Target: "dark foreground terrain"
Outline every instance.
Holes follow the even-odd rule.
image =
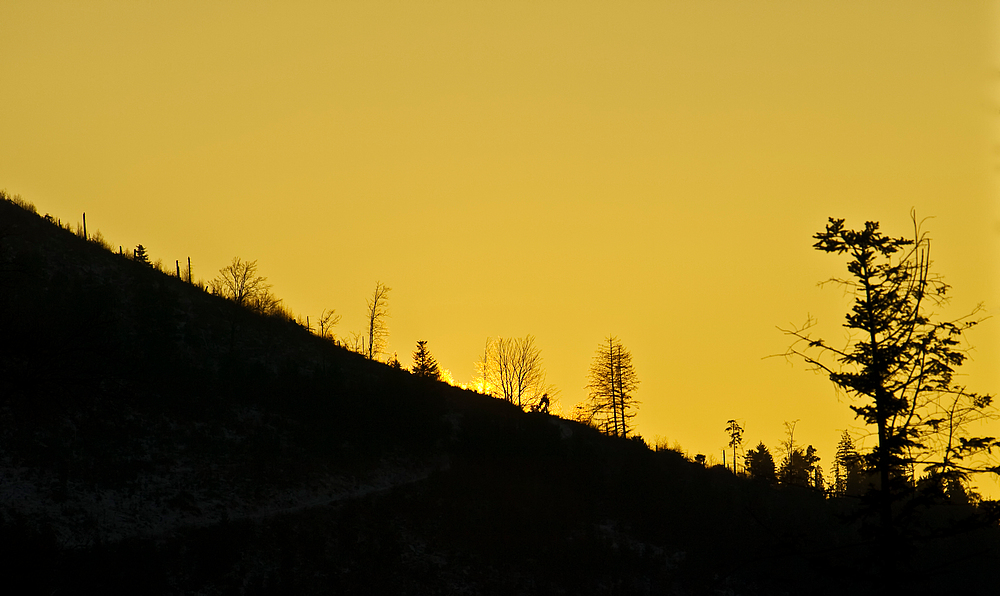
[[[931,503],[915,514],[895,549],[893,573],[885,574],[860,500],[826,498],[811,490],[751,483],[720,468],[705,469],[672,451],[650,451],[642,441],[607,438],[591,428],[418,377],[360,357],[279,316],[262,316],[90,242],[9,201],[0,200],[0,569],[6,586],[29,586],[23,593],[236,594],[992,594],[1000,544],[995,525],[971,523],[975,508]]]

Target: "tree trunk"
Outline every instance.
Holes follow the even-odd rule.
[[[618,407],[615,388],[615,374],[614,349],[613,340],[609,337],[609,369],[610,393],[612,408],[612,413],[614,433],[615,436],[619,436],[618,417]]]

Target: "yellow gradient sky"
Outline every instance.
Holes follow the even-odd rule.
[[[195,276],[208,280],[235,255],[254,260],[293,312],[313,319],[330,306],[343,315],[339,334],[362,329],[366,297],[379,279],[391,287],[390,347],[407,366],[420,338],[458,381],[467,382],[486,336],[534,334],[565,410],[584,398],[587,370],[599,341],[614,333],[632,350],[641,385],[638,430],[720,458],[727,418],[743,420],[748,444],[778,445],[785,421],[798,420],[796,440],[817,446],[826,470],[841,430],[857,424],[827,379],[767,355],[782,352],[788,343],[775,326],[801,323],[812,313],[826,337],[838,341],[848,301],[837,288],[818,289],[816,282],[844,271],[844,260],[811,250],[811,237],[833,215],[856,227],[873,218],[894,234],[907,233],[910,207],[929,217],[936,267],[955,288],[948,314],[961,315],[983,301],[994,318],[969,336],[976,349],[964,380],[975,390],[1000,392],[1000,214],[998,207],[998,8],[996,2],[897,2],[227,2],[0,2],[0,186],[35,203],[39,210],[76,223],[82,213],[114,246],[144,244],[155,261],[192,258]]]

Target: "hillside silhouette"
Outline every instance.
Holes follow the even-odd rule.
[[[828,499],[816,491],[740,479],[722,467],[706,468],[671,450],[651,450],[640,440],[606,436],[590,426],[540,413],[369,360],[280,316],[257,313],[78,235],[9,200],[0,202],[0,572],[19,593],[242,594],[974,594],[994,591],[993,565],[1000,554],[996,525],[977,523],[972,505],[935,505],[918,521],[924,532],[900,547],[898,573],[886,578],[876,566],[875,545],[860,499]]]

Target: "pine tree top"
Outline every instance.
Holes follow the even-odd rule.
[[[143,263],[148,264],[150,263],[145,247],[140,244],[136,246],[133,252],[133,260]]]
[[[430,378],[436,380],[440,380],[440,371],[435,359],[431,355],[427,347],[428,342],[424,340],[417,341],[417,347],[413,354],[414,365],[412,369],[413,374],[420,377]]]

